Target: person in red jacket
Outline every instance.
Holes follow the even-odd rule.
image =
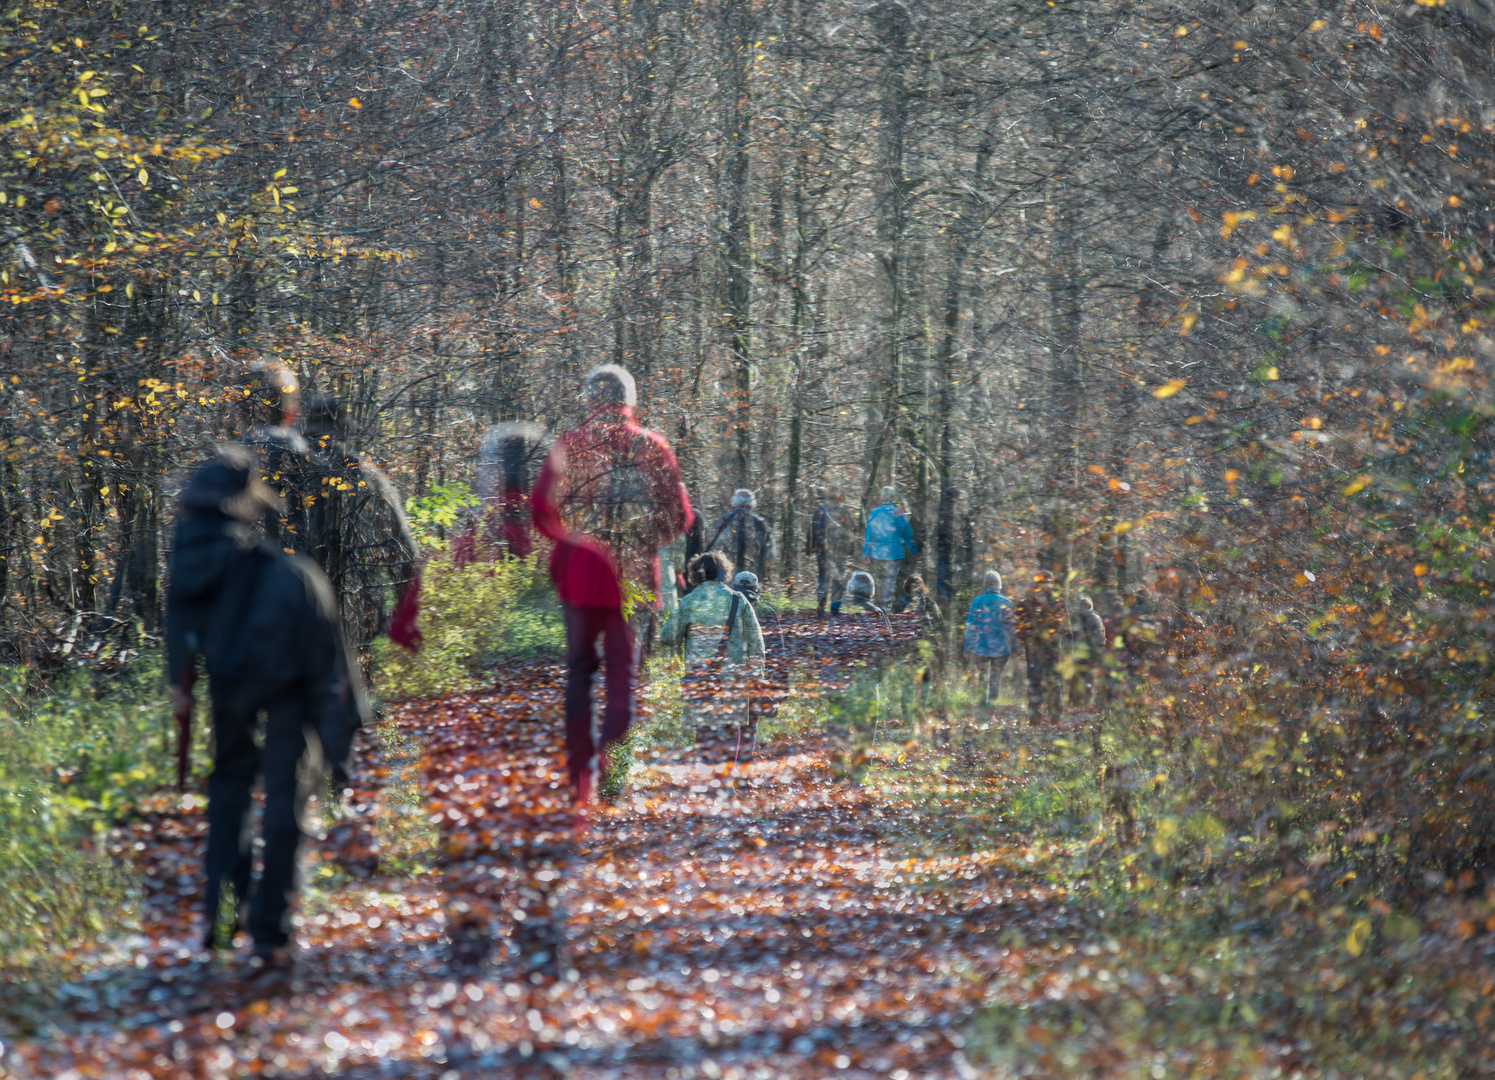
[[[531,500],[534,527],[556,543],[549,566],[563,609],[567,633],[566,741],[569,777],[576,795],[578,825],[582,825],[594,791],[597,752],[626,735],[632,721],[632,700],[639,645],[659,603],[660,573],[658,549],[685,531],[694,517],[673,451],[664,436],[641,427],[635,420],[636,388],[630,373],[615,364],[590,371],[583,382],[582,399],[589,413],[583,423],[557,439],[541,471]],[[591,687],[598,665],[596,642],[603,639],[607,698],[599,748],[592,736]],[[622,615],[625,586],[636,596],[632,627]]]

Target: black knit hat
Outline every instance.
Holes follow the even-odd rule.
[[[266,510],[279,514],[283,508],[282,499],[260,479],[257,456],[245,447],[231,443],[221,448],[219,455],[198,469],[191,477],[181,496],[181,505],[187,509],[216,510],[241,521],[250,522],[259,521]]]

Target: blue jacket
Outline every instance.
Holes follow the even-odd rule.
[[[873,510],[869,516],[865,531],[862,552],[864,557],[885,560],[896,560],[917,552],[910,523],[904,513],[891,503],[885,503]]]
[[[976,596],[971,602],[966,623],[964,652],[985,657],[998,657],[1011,655],[1014,640],[1015,620],[1014,605],[1010,599],[996,592],[989,591]]]

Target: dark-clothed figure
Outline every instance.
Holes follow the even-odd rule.
[[[732,508],[709,529],[705,550],[722,552],[738,571],[746,570],[755,573],[761,582],[768,580],[774,553],[774,546],[769,527],[765,520],[754,513],[757,498],[752,491],[744,488],[736,491],[732,498]]]
[[[491,544],[501,544],[508,554],[521,558],[528,557],[532,548],[530,497],[552,441],[541,426],[528,422],[509,422],[490,427],[481,441],[477,464],[476,493],[480,501],[478,513],[483,539]]]
[[[299,392],[294,375],[277,364],[258,364],[230,389],[240,395],[236,409],[242,441],[258,455],[264,482],[283,497],[282,511],[264,516],[265,535],[280,548],[307,555],[328,575],[348,639],[366,665],[372,642],[382,630],[404,648],[418,649],[419,551],[409,529],[398,494],[389,478],[368,458],[349,451],[339,440],[342,418],[341,404],[329,396],[311,399],[305,432],[297,429]]]
[[[1066,622],[1064,605],[1051,572],[1041,570],[1035,577],[1030,592],[1019,601],[1016,609],[1017,633],[1024,648],[1027,673],[1029,721],[1036,725],[1045,704],[1048,709],[1050,721],[1056,724],[1062,720],[1062,699],[1057,667],[1061,642]]]
[[[855,512],[846,505],[840,490],[833,486],[827,486],[824,499],[816,508],[810,526],[806,554],[815,556],[817,572],[817,617],[824,617],[828,603],[833,616],[839,613],[848,575],[848,564],[854,553],[861,530]]]
[[[943,611],[931,594],[921,575],[916,574],[910,576],[905,580],[903,590],[903,610],[919,617],[921,635],[929,636],[940,630],[943,624]]]
[[[1094,609],[1093,602],[1089,596],[1081,595],[1075,619],[1070,696],[1073,702],[1088,703],[1093,700],[1099,687],[1099,704],[1105,704],[1107,697],[1108,663],[1109,651],[1107,647],[1105,626],[1101,617]]]
[[[420,634],[415,628],[419,591],[419,551],[404,514],[402,502],[390,478],[366,455],[355,454],[341,441],[342,405],[336,399],[324,396],[311,401],[303,431],[317,465],[317,487],[307,511],[310,530],[308,555],[326,572],[332,584],[350,642],[363,658],[381,630],[386,630],[392,640],[406,648],[418,647]]]
[[[957,535],[960,529],[956,508],[962,493],[958,487],[948,486],[943,489],[936,511],[935,562],[935,579],[934,596],[939,603],[949,603],[954,597],[959,586],[959,573],[957,562],[961,553]]]
[[[278,498],[258,481],[255,454],[235,445],[195,473],[184,492],[174,543],[167,620],[168,667],[176,714],[186,736],[198,657],[205,661],[212,705],[215,762],[209,781],[207,885],[204,895],[208,947],[214,946],[224,885],[230,886],[240,910],[248,903],[248,926],[257,956],[283,966],[291,931],[288,912],[295,888],[295,865],[304,801],[324,759],[342,776],[354,732],[368,717],[357,666],[346,650],[330,585],[315,564],[255,539],[253,524],[278,508]],[[258,885],[251,885],[250,809],[253,784],[262,774],[265,788],[263,869]]]

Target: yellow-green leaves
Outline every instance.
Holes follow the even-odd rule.
[[[1356,919],[1344,941],[1344,948],[1354,957],[1359,957],[1363,952],[1370,939],[1372,928],[1371,920],[1367,916]]]

